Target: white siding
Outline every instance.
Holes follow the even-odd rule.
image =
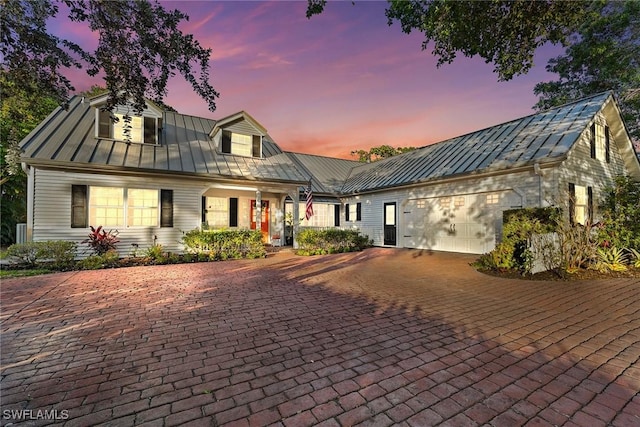
[[[570,150],[567,157],[555,177],[556,199],[556,204],[562,207],[567,207],[568,187],[570,183],[593,187],[594,207],[596,221],[598,214],[598,206],[602,200],[605,188],[613,185],[614,178],[627,173],[619,145],[624,143],[611,134],[610,149],[610,164],[603,159],[591,159],[590,140],[591,131],[590,126],[584,130],[579,139]],[[599,112],[594,121],[603,125],[608,125],[603,114]]]
[[[167,189],[173,190],[174,227],[120,227],[118,237],[121,242],[117,245],[119,253],[123,256],[129,254],[132,248],[131,244],[136,242],[142,250],[154,244],[154,236],[158,236],[156,241],[169,251],[179,251],[183,248],[180,243],[183,232],[199,227],[201,218],[201,196],[207,187],[206,182],[191,180],[177,180],[108,175],[86,174],[37,169],[35,173],[35,194],[33,210],[33,224],[32,237],[34,241],[57,240],[71,240],[79,243],[79,256],[85,256],[90,253],[80,242],[86,238],[89,232],[89,228],[71,228],[71,185],[108,186],[134,188]],[[100,224],[89,224],[96,226]]]
[[[405,232],[410,215],[406,209],[411,200],[424,199],[434,200],[445,196],[464,196],[466,201],[476,206],[466,206],[469,217],[482,226],[485,240],[483,249],[478,251],[473,244],[467,243],[465,252],[476,253],[490,251],[500,239],[502,223],[502,211],[515,208],[538,206],[540,198],[540,188],[544,191],[546,184],[532,170],[515,173],[478,178],[475,177],[458,181],[385,191],[342,199],[346,204],[362,203],[362,221],[357,221],[353,218],[341,224],[346,228],[356,228],[373,240],[375,246],[382,246],[384,237],[383,218],[384,203],[396,201],[398,212],[397,237],[398,247],[416,247],[424,249],[445,250],[453,250],[457,246],[452,246],[449,241],[438,243],[424,239],[415,242],[415,236],[409,236]],[[459,235],[474,235],[478,234],[474,224],[462,219],[457,229],[464,227],[470,230]],[[498,193],[500,196],[498,205],[485,206],[486,194]],[[344,220],[344,211],[341,218]]]

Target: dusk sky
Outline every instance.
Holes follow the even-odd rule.
[[[242,110],[246,111],[263,125],[284,150],[338,157],[351,158],[350,151],[385,144],[395,146],[422,146],[530,114],[536,101],[532,88],[537,82],[554,79],[545,70],[547,59],[562,52],[561,47],[547,46],[537,54],[533,70],[508,82],[498,82],[492,66],[481,59],[460,57],[452,64],[438,68],[430,50],[421,51],[422,33],[404,34],[397,23],[389,27],[384,12],[387,2],[328,3],[324,13],[309,20],[305,15],[307,1],[285,2],[230,2],[171,1],[161,3],[168,9],[176,8],[190,15],[190,21],[181,26],[184,32],[193,33],[202,45],[212,49],[210,77],[214,88],[221,93],[216,111],[212,113],[179,75],[171,81],[165,102],[182,113],[218,119]],[[84,27],[70,27],[65,19],[65,27],[53,22],[52,30],[58,35],[88,42],[97,39]],[[68,73],[77,90],[85,90],[93,84],[104,84],[100,78],[92,80],[80,70]]]

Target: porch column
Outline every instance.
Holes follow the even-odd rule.
[[[289,193],[289,195],[293,202],[293,248],[296,249],[298,248],[297,237],[299,226],[300,215],[299,210],[299,191],[293,191]]]
[[[256,230],[257,230],[261,231],[262,229],[261,221],[262,217],[262,204],[261,191],[257,189],[256,194],[256,202],[255,213],[256,217],[255,220],[256,226]]]

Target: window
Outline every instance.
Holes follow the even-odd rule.
[[[441,197],[439,200],[439,204],[441,209],[448,209],[450,206],[451,202],[451,198],[449,197]]]
[[[224,153],[250,157],[262,157],[261,147],[262,145],[262,138],[258,135],[248,135],[227,131],[222,131],[222,152]]]
[[[465,198],[461,196],[460,197],[456,197],[454,201],[454,207],[457,208],[463,207],[465,204]]]
[[[569,204],[570,204],[569,209],[570,219],[571,223],[583,225],[587,223],[592,223],[593,219],[593,194],[592,187],[589,187],[578,185],[571,183],[569,186],[570,197]]]
[[[71,216],[71,228],[85,228],[89,225],[111,227],[129,226],[134,227],[157,227],[160,221],[160,227],[173,227],[173,190],[139,189],[131,189],[116,187],[109,187],[77,185],[72,185],[71,194],[72,205]]]
[[[495,205],[499,204],[499,194],[497,193],[493,193],[491,194],[487,194],[486,197],[486,204],[489,205]]]
[[[129,189],[127,198],[128,202],[127,206],[128,206],[127,214],[128,218],[127,223],[128,226],[157,226],[158,222],[158,190],[140,189]]]
[[[89,201],[89,221],[91,225],[114,226],[124,226],[124,189],[115,187],[91,187]]]
[[[131,121],[128,125],[125,121],[125,114],[114,113],[113,117],[118,118],[117,122],[112,121],[110,112],[106,111],[98,110],[97,114],[98,116],[97,137],[138,143],[159,144],[159,139],[160,131],[162,127],[162,118],[137,116],[130,116]]]
[[[609,127],[598,123],[593,123],[591,127],[590,150],[591,154],[591,158],[599,160],[605,160],[608,164],[610,161],[610,134]]]
[[[229,213],[228,204],[228,199],[219,197],[206,197],[206,222],[210,228],[222,228],[228,226]]]

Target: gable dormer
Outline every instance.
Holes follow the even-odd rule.
[[[242,111],[233,115],[224,118],[218,121],[210,134],[219,153],[250,157],[263,158],[263,137],[267,135],[267,130],[248,114]]]
[[[149,101],[146,102],[146,106],[141,114],[136,113],[131,106],[124,105],[115,107],[112,111],[102,109],[106,103],[108,93],[94,98],[90,102],[90,106],[95,109],[95,137],[102,139],[112,139],[117,141],[121,141],[144,144],[160,144],[163,116],[163,110]],[[125,118],[128,114],[130,121],[127,125]],[[127,126],[129,131],[127,136]]]

